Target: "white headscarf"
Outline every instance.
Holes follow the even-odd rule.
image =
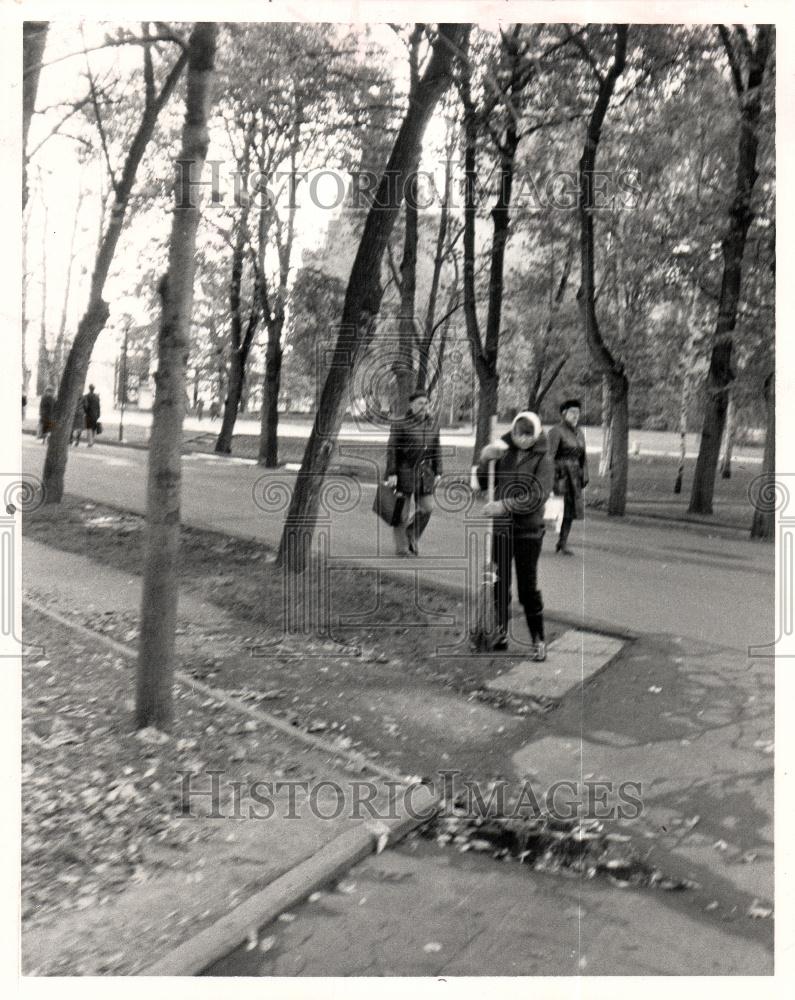
[[[511,432],[513,432],[517,423],[520,419],[524,419],[530,422],[533,426],[533,438],[534,442],[539,439],[542,429],[542,425],[540,419],[537,414],[531,411],[522,411],[514,417],[511,426]]]

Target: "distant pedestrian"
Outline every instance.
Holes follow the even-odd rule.
[[[79,446],[82,433],[86,426],[86,419],[85,398],[83,395],[79,400],[75,411],[70,439],[70,443],[76,447]]]
[[[211,422],[215,421],[219,417],[220,413],[220,405],[216,399],[210,404],[210,418]]]
[[[54,420],[56,403],[55,390],[54,386],[48,385],[45,389],[40,400],[39,413],[38,438],[45,444],[48,436],[55,426]]]
[[[89,391],[84,398],[85,420],[85,426],[87,433],[87,437],[88,447],[92,447],[100,418],[101,412],[99,395],[96,394],[94,384],[89,384]]]
[[[564,498],[564,515],[555,551],[567,556],[574,553],[566,546],[573,519],[582,519],[584,515],[583,490],[589,480],[584,432],[578,426],[581,409],[580,399],[569,398],[560,405],[561,422],[549,430],[548,437],[550,454],[555,464],[555,494]]]
[[[200,423],[203,417],[204,405],[204,400],[200,398],[197,402],[196,410],[197,414],[197,418]]]
[[[486,489],[489,462],[495,462],[495,499],[484,506],[483,513],[493,519],[493,558],[496,570],[496,583],[494,589],[495,616],[498,635],[494,650],[505,650],[508,644],[508,625],[510,618],[512,566],[515,562],[519,601],[523,608],[533,648],[532,659],[544,662],[546,654],[542,595],[537,582],[537,566],[542,547],[545,530],[543,516],[544,506],[553,484],[553,464],[540,420],[534,412],[522,411],[514,418],[510,431],[482,450],[478,467],[480,489]]]
[[[386,473],[387,483],[406,496],[400,523],[393,528],[397,556],[417,555],[419,538],[427,526],[433,509],[433,493],[435,485],[442,473],[441,450],[439,432],[428,410],[428,395],[422,391],[411,394],[407,415],[393,424],[388,444]],[[414,499],[414,514],[409,522],[409,509],[412,495]]]

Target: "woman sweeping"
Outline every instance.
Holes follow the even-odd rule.
[[[498,441],[487,445],[481,453],[478,475],[481,488],[486,489],[489,462],[495,461],[494,500],[485,505],[483,513],[493,518],[493,557],[496,569],[496,583],[494,588],[495,614],[498,634],[494,649],[506,649],[508,644],[508,624],[510,616],[512,564],[516,565],[519,601],[523,607],[533,647],[533,659],[540,662],[546,659],[542,595],[537,583],[537,564],[541,551],[544,533],[543,508],[553,486],[553,465],[539,418],[535,413],[524,411],[515,417],[510,430]]]

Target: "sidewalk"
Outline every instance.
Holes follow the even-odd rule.
[[[382,813],[405,819],[399,791],[396,807],[390,810],[378,766],[331,742],[275,729],[264,714],[249,706],[241,712],[225,691],[211,695],[201,682],[177,683],[175,727],[169,739],[136,737],[131,724],[134,658],[114,654],[113,642],[100,637],[109,624],[138,615],[140,580],[87,560],[26,541],[23,546],[25,596],[24,637],[37,651],[26,658],[23,674],[23,802],[23,971],[28,975],[141,973],[202,930],[202,960],[217,959],[246,936],[247,927],[233,926],[242,904],[270,886],[277,913],[375,848],[377,838],[399,825],[357,818],[351,803],[352,779],[375,781]],[[295,786],[272,790],[273,813],[265,822],[240,821],[232,794],[232,781],[311,781],[320,777],[331,784],[318,794],[316,813],[336,818],[323,818],[307,808]],[[230,627],[229,616],[210,604],[183,594],[179,620],[181,656],[190,631],[200,626],[215,632],[221,650]],[[191,774],[193,819],[175,816],[183,787],[180,771]],[[75,622],[76,631],[32,606],[39,605]],[[220,769],[219,796],[210,797],[212,768]],[[86,603],[86,580],[93,580],[98,600]]]
[[[707,643],[676,649],[671,640],[646,640],[588,687],[587,698],[573,697],[541,725],[483,706],[446,692],[444,716],[437,718],[413,697],[411,678],[401,676],[391,703],[380,706],[404,727],[400,712],[410,716],[448,750],[465,723],[477,736],[473,749],[487,755],[502,746],[515,773],[529,776],[535,787],[566,779],[638,780],[643,783],[645,812],[639,827],[627,831],[647,844],[653,861],[671,874],[697,878],[702,888],[681,898],[678,911],[669,895],[586,888],[595,900],[584,909],[599,916],[586,930],[607,924],[621,930],[621,949],[612,949],[608,933],[576,955],[592,963],[581,972],[769,972],[770,920],[751,920],[746,913],[756,899],[764,912],[772,895],[772,687],[767,660],[749,664],[740,654]],[[138,972],[242,901],[330,843],[355,820],[283,819],[284,796],[268,823],[236,822],[229,842],[229,821],[183,821],[201,839],[165,853],[145,837],[137,878],[119,897],[50,916],[26,930],[24,948],[26,971]],[[448,950],[429,963],[427,952],[397,969],[386,960],[370,972],[498,974],[505,971],[554,972],[546,957],[567,954],[559,969],[571,973],[576,928],[560,918],[567,891],[577,884],[560,882],[521,871],[521,883],[494,881],[504,865],[493,874],[462,872],[438,889],[439,900],[463,900],[445,930],[443,906],[433,911],[447,940],[462,919],[484,958],[468,963],[466,948],[451,964]],[[222,745],[218,765],[232,776],[330,778],[349,788],[344,753],[319,753],[262,724],[250,731],[230,707],[216,708],[199,682],[181,686],[178,739],[199,740],[194,759],[208,736],[187,714],[218,713],[212,731],[234,734],[231,745]],[[141,584],[135,576],[24,539],[23,582],[27,594],[96,629],[112,610],[112,634],[134,633]],[[180,599],[180,656],[196,657],[199,644],[209,659],[227,655],[242,626],[227,613],[184,589]],[[368,891],[371,918],[360,933],[394,934],[397,949],[402,937],[429,934],[430,919],[412,931],[404,925],[412,911],[427,913],[428,895],[401,893],[405,902]],[[110,662],[116,701],[114,725],[117,738],[127,732],[132,677]],[[35,618],[26,618],[26,641],[44,641],[56,678],[70,666],[56,662],[62,637]],[[528,895],[526,918],[548,929],[533,970],[521,934],[521,908]],[[347,700],[326,704],[326,720],[348,720],[363,692],[348,691]],[[278,666],[262,659],[261,689],[291,688]],[[336,690],[320,661],[314,672],[313,697],[321,702]],[[383,860],[387,870],[415,871],[422,886],[424,867],[439,873],[439,863]],[[416,762],[417,736],[403,734],[397,770]],[[460,758],[429,749],[424,768],[458,767]],[[135,785],[153,764],[120,754],[114,767],[133,767]],[[338,974],[353,974],[366,949],[352,946]],[[29,662],[25,672],[38,676],[32,695],[53,689],[39,679],[51,670]],[[670,953],[664,962],[648,960],[647,950],[661,939]],[[289,958],[261,974],[299,974]],[[119,948],[134,926],[138,951],[131,957]],[[86,580],[92,580],[97,599],[85,605]],[[71,688],[61,696],[79,707],[81,697]],[[496,936],[495,927],[516,926],[517,934]],[[105,773],[101,785],[117,783],[120,774]],[[466,901],[483,895],[483,905],[472,908]],[[214,763],[204,752],[198,771]],[[93,769],[101,754],[92,741]],[[366,776],[359,762],[353,776]],[[472,877],[469,894],[460,888]],[[217,700],[232,703],[226,691]]]

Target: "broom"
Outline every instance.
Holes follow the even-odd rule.
[[[477,623],[470,635],[470,646],[473,651],[486,652],[493,649],[500,636],[497,627],[494,600],[494,588],[496,584],[496,572],[492,562],[493,525],[487,531],[486,537],[483,579],[479,589]],[[489,503],[494,500],[495,484],[495,463],[492,459],[488,465],[487,499]]]

